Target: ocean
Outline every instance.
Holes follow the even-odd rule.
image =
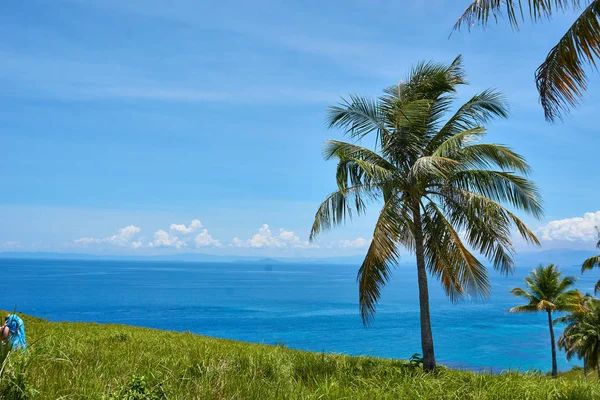
[[[298,264],[262,262],[203,263],[133,261],[97,261],[1,259],[0,309],[15,310],[54,321],[79,321],[123,324],[177,331],[188,331],[214,337],[269,344],[280,344],[296,349],[405,359],[420,351],[418,301],[415,266],[399,266],[384,291],[375,319],[369,328],[363,327],[358,310],[357,265]],[[436,279],[430,279],[431,315],[437,361],[447,366],[474,370],[535,369],[546,371],[551,367],[550,341],[546,314],[525,315],[507,314],[506,310],[522,301],[507,293],[512,287],[524,285],[522,279],[533,266],[519,266],[514,276],[504,277],[491,270],[493,292],[487,301],[464,301],[454,305],[447,299]],[[592,270],[581,277],[579,266],[562,266],[563,273],[580,277],[577,287],[584,292],[591,292],[598,277]],[[569,363],[562,352],[558,354],[558,368],[565,371],[578,362]]]

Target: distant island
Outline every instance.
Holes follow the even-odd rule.
[[[168,255],[142,256],[131,256],[100,254],[74,253],[44,252],[0,252],[0,259],[37,259],[60,260],[98,260],[166,262],[170,261],[181,262],[216,263],[221,262],[225,263],[232,262],[263,263],[273,264],[280,263],[304,263],[345,264],[359,266],[365,257],[361,255],[337,257],[302,258],[296,257],[273,257],[216,255],[200,253],[188,253]],[[530,267],[543,263],[555,263],[565,267],[576,265],[580,266],[581,260],[596,255],[596,251],[590,250],[555,249],[518,253],[515,258],[517,268],[521,266]],[[413,265],[414,262],[411,257],[406,256],[400,259],[400,265]]]

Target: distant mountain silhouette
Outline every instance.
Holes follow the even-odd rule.
[[[547,264],[551,263],[556,264],[560,267],[571,267],[575,266],[580,267],[584,260],[599,253],[599,251],[589,250],[556,249],[551,249],[538,252],[528,252],[518,253],[515,258],[517,267],[520,266],[529,266],[533,267],[539,264]]]
[[[148,256],[135,256],[101,255],[74,253],[40,252],[0,252],[0,258],[30,259],[101,260],[173,261],[186,262],[245,262],[269,264],[285,263],[336,264],[344,264],[358,268],[364,259],[364,255],[310,258],[292,257],[285,257],[269,258],[254,256],[232,256],[214,255],[199,253],[188,253],[168,255]],[[516,266],[533,267],[541,263],[545,264],[552,263],[557,264],[561,267],[569,267],[580,266],[585,259],[598,253],[598,251],[589,250],[553,249],[536,252],[526,252],[518,253],[515,257]],[[405,254],[400,261],[400,265],[414,265],[414,256]]]

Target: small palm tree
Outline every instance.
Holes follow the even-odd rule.
[[[575,356],[584,361],[584,374],[587,378],[588,371],[595,369],[600,379],[600,300],[587,295],[581,298],[582,309],[556,319],[555,324],[562,323],[566,324],[565,330],[558,340],[558,348],[566,351],[566,355],[568,360]]]
[[[541,265],[532,271],[528,277],[524,279],[527,285],[527,290],[520,288],[514,288],[509,292],[516,296],[521,297],[527,300],[529,304],[514,307],[508,310],[508,312],[515,313],[526,313],[547,312],[551,340],[552,362],[552,376],[557,377],[556,345],[553,326],[552,313],[556,311],[560,312],[563,311],[568,312],[579,311],[582,309],[580,292],[576,290],[566,290],[576,282],[576,277],[570,276],[562,277],[558,267],[553,264],[545,266]]]
[[[511,232],[513,225],[526,241],[539,244],[537,238],[517,216],[500,203],[504,203],[538,217],[542,215],[541,199],[534,184],[520,174],[529,173],[529,167],[523,158],[505,146],[477,142],[486,134],[482,125],[495,116],[506,117],[506,106],[501,95],[489,89],[475,95],[444,122],[444,116],[452,110],[457,86],[466,84],[460,56],[449,65],[433,63],[419,63],[411,72],[407,80],[385,90],[383,95],[375,100],[354,96],[329,110],[329,126],[342,128],[354,142],[328,141],[324,151],[326,159],[338,159],[336,178],[338,189],[321,204],[316,214],[310,237],[312,241],[322,231],[345,222],[350,217],[364,213],[368,202],[381,201],[382,206],[367,253],[358,273],[360,311],[365,325],[371,321],[382,290],[399,259],[400,247],[416,254],[420,310],[421,339],[424,370],[435,368],[433,337],[431,329],[427,271],[439,279],[450,298],[455,301],[466,295],[488,296],[490,285],[486,267],[470,252],[469,247],[478,251],[491,260],[495,268],[504,273],[513,272]],[[367,149],[356,142],[370,134],[376,150]]]
[[[600,255],[596,255],[598,256],[593,256],[585,260],[583,264],[582,265],[582,273],[595,267],[600,267]],[[597,248],[600,249],[600,228],[596,227],[598,235],[598,237]],[[596,294],[600,289],[600,281],[599,279],[595,286],[594,291]]]
[[[584,9],[564,35],[550,51],[543,62],[536,71],[535,78],[542,106],[547,120],[552,121],[561,118],[561,114],[578,103],[587,87],[587,76],[583,66],[596,67],[596,62],[600,56],[600,0],[530,0],[526,1],[518,0],[475,0],[466,10],[454,26],[455,31],[465,25],[470,29],[477,24],[482,26],[486,26],[491,16],[496,22],[505,13],[512,28],[518,29],[520,20],[524,19],[523,8],[528,7],[530,16],[533,21],[549,19],[555,11],[562,12],[571,9],[578,10],[583,5]]]

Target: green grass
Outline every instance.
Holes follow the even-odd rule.
[[[580,379],[560,378],[554,380],[543,375],[510,373],[498,375],[479,374],[442,368],[434,374],[425,374],[420,367],[411,365],[405,361],[297,351],[280,346],[270,346],[210,338],[188,333],[177,333],[125,326],[88,323],[55,323],[25,316],[28,343],[35,343],[27,352],[14,353],[0,382],[0,399],[32,397],[42,399],[196,399],[407,399],[571,399],[575,400],[600,399],[600,385]]]

